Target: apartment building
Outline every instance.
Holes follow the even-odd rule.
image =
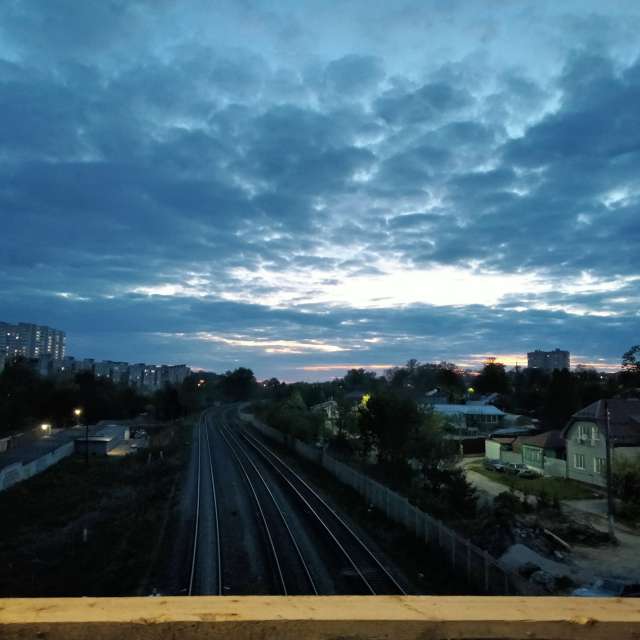
[[[12,324],[0,321],[0,354],[4,355],[9,358],[21,356],[27,358],[38,358],[45,355],[49,355],[56,359],[61,359],[65,356],[66,336],[65,332],[43,325],[38,325],[27,323]]]
[[[570,351],[556,349],[552,351],[547,351],[535,350],[527,354],[528,368],[540,369],[551,373],[555,370],[570,369]]]

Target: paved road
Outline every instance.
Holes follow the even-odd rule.
[[[366,543],[359,545],[340,521],[340,514],[335,516],[300,478],[274,455],[269,453],[259,439],[253,441],[233,409],[222,408],[204,412],[193,433],[189,467],[185,476],[173,548],[168,559],[165,582],[158,589],[163,593],[242,595],[253,594],[340,594],[401,593],[402,589],[394,576],[386,570],[389,561],[371,553]]]

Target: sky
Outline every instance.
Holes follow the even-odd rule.
[[[135,362],[180,363],[217,372],[248,365],[261,378],[327,380],[359,365],[379,372],[412,358],[476,366],[491,355],[508,364],[523,363],[529,349],[570,349],[573,363],[617,366],[624,351],[640,341],[640,39],[640,5],[635,1],[342,1],[66,0],[10,0],[0,4],[0,320],[34,322],[66,330],[68,355]]]

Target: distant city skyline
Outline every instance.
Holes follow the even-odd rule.
[[[398,3],[293,1],[216,2],[193,0],[177,3],[19,0],[0,4],[1,161],[0,313],[9,323],[24,319],[66,330],[69,354],[100,359],[180,363],[217,372],[248,365],[262,378],[323,379],[342,374],[343,365],[385,368],[415,358],[424,361],[452,360],[463,366],[491,354],[512,366],[531,349],[568,349],[575,362],[615,368],[626,349],[638,342],[640,287],[640,116],[639,3],[626,0],[509,3],[408,0]]]
[[[532,352],[516,354],[492,353],[462,355],[456,358],[443,354],[429,358],[420,358],[413,355],[403,361],[394,363],[348,362],[302,365],[297,367],[291,372],[278,376],[277,369],[254,371],[259,379],[267,379],[271,377],[279,377],[288,382],[299,380],[320,381],[342,376],[350,369],[364,368],[382,374],[393,367],[402,366],[410,359],[417,359],[420,363],[450,361],[462,369],[479,370],[488,360],[504,364],[508,369],[517,366],[527,368]],[[139,365],[146,367],[145,362],[130,355],[119,358],[111,354],[107,357],[99,358],[92,356],[69,353],[66,359],[77,361],[78,365],[87,361],[105,366],[122,364],[127,365],[127,374],[130,375],[130,370]],[[620,362],[608,362],[603,359],[594,361],[579,355],[571,354],[571,369],[581,366],[596,368],[601,371],[617,371],[620,367]],[[218,373],[241,366],[251,366],[247,363],[238,362],[227,368],[212,369],[195,365],[188,366],[195,371],[206,370]],[[174,366],[183,365],[183,362],[160,363],[156,360],[149,360],[148,366]],[[54,331],[64,337],[67,333],[45,326],[39,328]],[[537,347],[533,352],[549,353],[553,355],[556,350],[546,351]],[[15,323],[27,327],[37,327],[32,323]],[[37,357],[37,354],[20,354],[29,357]],[[0,320],[0,327],[10,325]],[[2,355],[2,343],[0,339],[0,355]],[[83,365],[77,371],[87,369]]]

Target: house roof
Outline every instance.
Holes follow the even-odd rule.
[[[475,405],[486,405],[493,402],[498,399],[499,395],[498,393],[492,393],[490,394],[481,396],[479,399],[470,401],[466,404]]]
[[[5,452],[0,453],[0,469],[19,462],[25,465],[41,457],[53,452],[60,447],[68,443],[73,441],[80,431],[72,428],[55,432],[48,436],[39,438],[33,437],[25,437],[24,442],[20,442],[17,446],[10,448]]]
[[[330,400],[319,403],[312,406],[310,408],[311,411],[317,411],[325,409],[331,407],[337,407],[337,403],[335,400],[331,399]]]
[[[493,405],[468,405],[456,404],[436,404],[432,407],[436,412],[447,415],[489,415],[504,416],[504,413]]]
[[[491,437],[487,438],[492,441],[496,442],[500,444],[513,444],[517,438],[513,437]]]
[[[534,446],[546,449],[564,449],[566,445],[562,430],[554,430],[534,435],[518,437],[518,440],[521,445],[525,445]]]
[[[566,437],[568,431],[575,422],[582,421],[594,422],[602,427],[606,426],[606,411],[609,410],[609,430],[611,438],[619,444],[640,444],[640,399],[627,399],[616,398],[607,400],[599,400],[575,413],[563,431],[563,437]]]

